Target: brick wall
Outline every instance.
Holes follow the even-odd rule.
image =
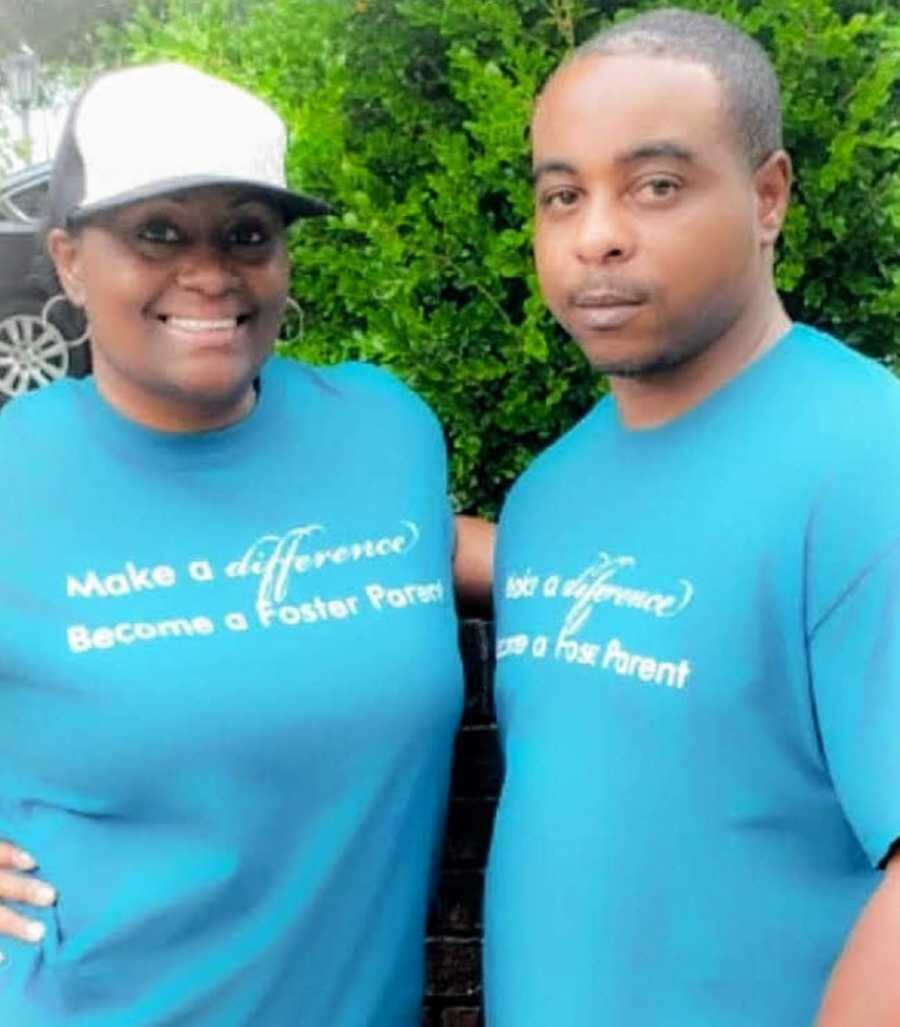
[[[463,723],[458,734],[447,829],[436,905],[430,921],[427,942],[427,978],[424,1017],[424,1027],[481,1027],[481,907],[485,862],[501,778],[500,760],[493,710],[493,625],[480,621],[465,621],[460,628],[460,641],[466,675],[466,703]]]

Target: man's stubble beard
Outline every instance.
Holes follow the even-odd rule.
[[[633,358],[603,359],[595,360],[591,358],[588,348],[580,346],[594,372],[607,376],[627,378],[634,380],[656,378],[682,367],[701,355],[717,342],[717,338],[710,339],[705,335],[690,337],[677,344],[670,344],[657,353]]]

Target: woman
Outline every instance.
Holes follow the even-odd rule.
[[[441,431],[424,405],[384,372],[358,364],[318,371],[270,356],[289,289],[284,227],[297,217],[325,213],[325,203],[284,189],[284,126],[266,105],[235,87],[180,65],[159,65],[105,74],[84,92],[73,110],[54,169],[48,249],[67,297],[86,312],[92,340],[93,378],[41,390],[9,405],[0,421],[0,456],[6,484],[0,507],[0,721],[16,727],[0,755],[0,834],[38,855],[57,892],[39,894],[32,859],[7,846],[0,895],[19,900],[9,932],[37,922],[31,941],[9,940],[0,979],[0,1023],[23,1027],[180,1025],[278,1027],[411,1027],[419,1022],[426,895],[436,855],[461,694],[450,571],[451,532]]]

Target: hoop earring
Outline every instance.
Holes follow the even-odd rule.
[[[293,297],[288,296],[285,303],[285,312],[290,311],[293,318],[285,317],[279,331],[278,341],[281,346],[289,346],[300,342],[304,335],[304,312],[299,303]],[[296,329],[291,336],[286,336],[285,331],[290,319],[296,321]]]
[[[90,332],[87,324],[82,335],[72,340],[66,338],[65,334],[51,319],[49,313],[53,306],[62,301],[69,303],[72,308],[78,311],[80,316],[84,316],[83,312],[71,302],[66,294],[60,291],[49,298],[42,309],[40,317],[44,325],[57,331],[65,340],[68,346],[72,348],[82,345],[88,340]]]

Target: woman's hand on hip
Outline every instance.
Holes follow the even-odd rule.
[[[35,943],[40,941],[44,934],[44,925],[7,907],[5,903],[12,902],[41,907],[51,906],[56,900],[56,893],[53,887],[33,876],[30,872],[35,870],[37,865],[33,857],[9,842],[0,841],[0,935],[12,937],[22,941]]]

